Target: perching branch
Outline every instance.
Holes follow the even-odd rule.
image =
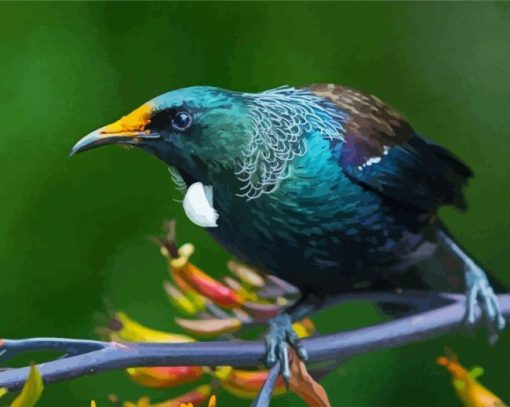
[[[0,344],[1,359],[5,360],[11,356],[11,351],[16,353],[27,350],[55,349],[76,355],[38,365],[39,371],[47,384],[108,370],[147,366],[173,366],[192,365],[207,366],[230,365],[236,367],[257,366],[263,363],[265,348],[263,341],[240,341],[235,343],[227,341],[191,343],[126,343],[87,341],[52,338],[39,338],[41,339],[5,340]],[[308,352],[310,362],[329,360],[340,357],[344,360],[350,357],[381,349],[393,348],[455,331],[462,327],[465,309],[463,297],[457,300],[452,296],[452,303],[395,320],[368,327],[303,340],[303,344]],[[0,372],[0,386],[12,390],[19,389],[27,378],[29,369],[25,367]],[[510,318],[510,294],[498,296],[502,313],[506,318]],[[416,296],[399,294],[399,301],[416,305]]]

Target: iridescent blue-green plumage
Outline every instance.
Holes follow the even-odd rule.
[[[433,229],[434,214],[440,204],[454,204],[463,208],[462,186],[471,174],[468,168],[447,151],[417,135],[403,117],[375,98],[345,87],[326,85],[317,85],[306,88],[280,88],[258,94],[247,94],[200,87],[165,94],[154,101],[165,113],[170,106],[191,110],[195,116],[195,129],[186,134],[175,134],[151,146],[158,156],[177,169],[188,184],[199,181],[214,187],[214,206],[219,212],[218,227],[207,230],[232,253],[263,271],[275,274],[319,296],[350,290],[355,286],[369,284],[406,270],[433,253],[430,240],[424,233]],[[158,116],[154,121],[157,130]]]
[[[235,256],[264,272],[278,275],[302,289],[304,301],[319,303],[328,296],[359,288],[370,289],[411,285],[439,290],[466,289],[468,293],[467,314],[469,322],[474,322],[474,311],[478,300],[486,317],[501,329],[504,325],[494,294],[482,269],[455,243],[438,220],[436,214],[440,205],[453,205],[461,209],[466,208],[462,189],[472,174],[468,167],[447,150],[420,136],[400,114],[373,96],[340,85],[324,84],[300,88],[284,87],[256,94],[235,92],[209,87],[193,87],[167,93],[150,101],[150,117],[144,117],[137,133],[128,132],[112,137],[107,130],[94,132],[76,145],[75,152],[108,143],[128,143],[144,149],[157,156],[172,168],[172,173],[182,191],[196,182],[212,186],[214,207],[220,215],[216,226],[206,229]],[[131,118],[128,127],[133,127]]]

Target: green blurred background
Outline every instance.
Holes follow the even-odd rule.
[[[69,160],[67,153],[75,141],[90,131],[114,120],[149,99],[168,90],[193,85],[213,85],[236,90],[257,91],[285,84],[296,85],[317,82],[343,83],[373,93],[405,113],[418,131],[452,149],[474,168],[476,175],[467,194],[471,205],[467,216],[448,209],[442,212],[447,223],[469,249],[510,287],[509,260],[510,150],[509,110],[510,104],[510,3],[258,3],[0,3],[0,124],[0,264],[2,275],[0,290],[0,337],[42,336],[95,337],[96,314],[105,312],[104,299],[152,327],[174,330],[172,311],[160,286],[166,275],[165,262],[147,236],[158,233],[164,219],[177,218],[180,241],[193,241],[199,249],[194,261],[210,272],[223,272],[228,255],[201,230],[186,220],[164,165],[141,152],[108,147]],[[353,359],[323,381],[334,406],[457,406],[448,377],[434,362],[445,346],[452,347],[466,365],[480,364],[487,369],[483,381],[505,400],[510,400],[508,355],[510,340],[508,331],[494,348],[487,345],[482,332],[470,337],[461,334]],[[112,372],[47,386],[41,406],[85,406],[92,397],[103,407],[109,392],[132,400],[145,393],[161,399],[177,392],[149,392],[131,383],[122,372]],[[375,322],[378,317],[369,306],[349,306],[316,317],[320,330],[327,332]],[[221,392],[219,406],[249,405]],[[302,405],[291,394],[273,403],[277,406]]]

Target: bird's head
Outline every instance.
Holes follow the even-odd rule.
[[[104,145],[119,144],[137,147],[155,155],[169,165],[177,168],[188,184],[198,180],[206,184],[212,184],[214,180],[208,179],[226,168],[233,168],[241,153],[242,147],[250,141],[250,122],[243,99],[238,93],[211,87],[191,87],[166,93],[147,102],[119,120],[93,131],[75,144],[71,151],[71,155]]]
[[[342,138],[344,115],[335,108],[333,104],[305,88],[282,87],[259,93],[247,93],[233,92],[212,87],[190,87],[164,94],[146,103],[114,123],[104,126],[84,137],[72,148],[71,155],[106,144],[122,144],[138,147],[154,154],[170,166],[174,167],[188,187],[196,182],[221,189],[228,194],[244,197],[249,200],[274,191],[282,181],[290,176],[294,159],[305,154],[307,138],[317,134],[326,139]]]

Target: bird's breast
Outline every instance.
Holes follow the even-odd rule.
[[[343,171],[327,140],[315,137],[308,142],[307,153],[294,159],[289,175],[279,183],[274,191],[262,194],[254,199],[248,199],[239,195],[238,184],[224,178],[214,185],[214,206],[219,214],[218,227],[207,230],[234,255],[263,271],[277,275],[299,286],[314,284],[325,285],[333,278],[337,285],[350,284],[353,278],[365,279],[365,273],[370,273],[380,264],[386,266],[397,260],[392,250],[408,231],[407,226],[396,219],[393,209],[380,195],[352,181]]]
[[[293,175],[282,182],[276,191],[250,200],[238,196],[226,185],[215,187],[214,205],[219,214],[218,227],[207,230],[234,255],[266,272],[278,275],[287,280],[301,286],[312,280],[329,279],[333,276],[340,278],[341,274],[362,268],[362,260],[366,257],[361,253],[369,230],[377,220],[380,201],[353,183],[341,173],[333,169],[307,171],[302,166],[293,170]]]

